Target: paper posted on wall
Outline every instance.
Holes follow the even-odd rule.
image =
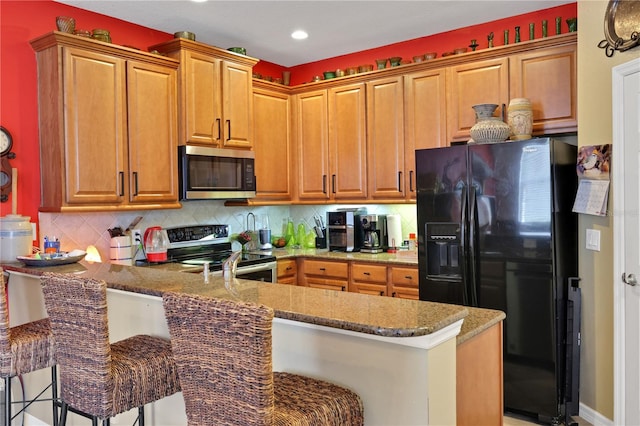
[[[572,211],[578,213],[582,213],[600,216],[606,216],[607,211],[608,195],[610,180],[603,180],[581,179],[579,182],[578,190]]]

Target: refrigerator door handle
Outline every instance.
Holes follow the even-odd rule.
[[[469,302],[470,306],[478,306],[476,283],[477,283],[477,252],[478,248],[476,243],[477,241],[477,232],[478,216],[476,187],[472,184],[469,189],[469,200],[470,205],[469,212],[469,238],[468,243],[469,263],[469,271],[467,283],[467,287],[469,294]]]
[[[461,207],[460,230],[460,259],[466,259],[468,254],[467,235],[468,218],[467,217],[467,186],[463,184],[461,191]],[[463,294],[462,295],[464,305],[469,305],[468,282],[469,278],[468,267],[468,262],[464,261],[461,266],[461,270]]]

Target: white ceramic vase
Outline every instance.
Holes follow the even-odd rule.
[[[532,138],[533,114],[531,101],[527,98],[515,98],[510,101],[508,109],[508,122],[510,129],[510,139],[515,140],[524,140]]]

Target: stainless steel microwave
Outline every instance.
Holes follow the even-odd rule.
[[[179,184],[181,200],[221,199],[251,198],[256,196],[256,182],[254,165],[255,161],[255,155],[253,151],[239,150],[197,146],[180,146],[178,167],[179,171]]]

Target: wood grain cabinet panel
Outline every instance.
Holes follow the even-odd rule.
[[[509,103],[509,57],[477,61],[453,66],[448,69],[448,87],[449,97],[447,103],[447,118],[449,130],[447,138],[451,141],[466,141],[470,138],[469,131],[476,121],[475,113],[471,106],[479,104],[496,104],[501,107]],[[503,108],[499,108],[497,113],[501,113]]]
[[[252,130],[253,115],[252,70],[257,60],[248,56],[235,54],[226,50],[181,38],[176,38],[163,43],[151,46],[149,50],[156,50],[180,61],[180,80],[179,84],[180,100],[180,144],[197,144],[220,147],[252,149]]]
[[[511,98],[529,98],[532,103],[534,124],[532,134],[537,135],[577,131],[577,47],[574,43],[565,46],[542,49],[516,55],[510,58],[510,92]]]
[[[340,261],[315,260],[311,259],[304,259],[300,262],[299,275],[299,284],[305,286],[309,287],[327,289],[341,291],[347,291],[349,280],[349,263]]]
[[[31,43],[36,53],[38,69],[39,114],[42,179],[41,211],[79,211],[178,208],[177,161],[177,61],[73,36],[57,32],[34,39]]]
[[[393,266],[389,266],[389,273],[390,277],[389,282],[389,296],[394,297],[418,300],[419,298],[419,272],[417,267],[401,266]]]
[[[404,168],[405,164],[404,155],[404,88],[402,76],[367,81],[367,153],[369,200],[403,200],[405,196]]]
[[[256,198],[250,201],[255,205],[261,201],[291,201],[293,194],[293,162],[291,140],[291,108],[288,94],[267,89],[254,87],[253,92],[254,115],[253,126],[254,131],[253,140],[255,154]]]
[[[297,279],[298,281],[297,272],[297,263],[296,259],[282,259],[277,261],[277,283],[282,284],[297,285]]]
[[[416,73],[409,74],[404,76],[404,95],[405,105],[404,109],[405,129],[404,133],[405,159],[405,165],[404,169],[406,194],[408,200],[416,200],[416,177],[415,150],[448,146],[447,133],[446,86],[446,69],[435,69]]]
[[[362,263],[358,262],[351,262],[351,275],[349,285],[349,291],[366,294],[383,296],[387,295],[387,265]]]

